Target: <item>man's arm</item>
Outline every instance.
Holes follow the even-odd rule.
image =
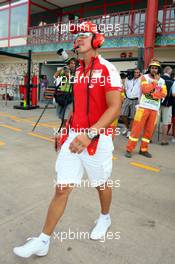
[[[57,71],[56,71],[53,76],[55,78],[59,77],[62,71],[62,69],[61,69]]]
[[[117,118],[119,117],[120,113],[121,106],[122,102],[121,93],[118,91],[111,91],[106,93],[106,100],[108,108],[107,109],[98,121],[97,123],[92,126],[92,128],[97,130],[98,131],[102,128],[108,128],[111,123]]]
[[[153,99],[159,99],[157,100],[165,98],[167,95],[167,88],[165,83],[165,81],[161,87],[157,87],[153,93],[151,94]]]
[[[108,128],[111,123],[120,115],[121,103],[122,103],[121,94],[119,91],[110,91],[106,93],[106,100],[108,108],[107,109],[100,118],[97,123],[93,125],[90,129],[93,129],[93,131],[97,131],[98,134],[101,128]],[[80,153],[89,145],[91,141],[88,137],[88,136],[84,134],[80,134],[72,141],[69,148],[71,152],[76,153]]]
[[[152,83],[148,83],[148,82],[144,76],[144,74],[141,78],[141,91],[143,94],[147,94],[151,93],[155,89],[157,85],[157,81],[155,79]]]

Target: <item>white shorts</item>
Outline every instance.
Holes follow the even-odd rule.
[[[162,121],[163,125],[167,125],[171,124],[172,118],[172,106],[167,107],[163,106],[161,106],[161,113]]]
[[[56,184],[62,184],[62,185],[66,184],[81,185],[82,183],[82,178],[85,170],[86,170],[90,183],[90,187],[96,187],[101,185],[105,183],[111,175],[112,171],[112,153],[114,149],[111,135],[108,136],[101,134],[99,140],[96,152],[93,156],[89,155],[86,149],[80,154],[70,152],[69,147],[70,144],[77,135],[76,133],[71,132],[68,138],[63,145],[59,153],[56,161],[55,168],[57,175],[56,180]]]

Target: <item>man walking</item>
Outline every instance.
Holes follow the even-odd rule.
[[[62,146],[56,162],[57,184],[55,194],[49,207],[45,223],[42,232],[40,236],[29,240],[22,246],[14,248],[14,253],[21,257],[29,257],[33,254],[40,256],[44,256],[48,253],[50,240],[51,235],[64,212],[68,199],[68,197],[73,188],[73,184],[81,184],[81,180],[83,175],[84,169],[86,169],[91,185],[96,188],[99,194],[99,198],[101,207],[101,213],[90,236],[91,239],[100,239],[104,237],[111,223],[109,212],[112,192],[107,183],[112,171],[112,153],[113,149],[112,136],[108,134],[108,129],[115,118],[119,115],[121,106],[121,95],[120,93],[122,89],[120,76],[113,65],[98,55],[97,49],[103,44],[104,39],[104,35],[99,32],[96,25],[90,22],[85,22],[77,26],[73,25],[71,31],[75,36],[75,45],[78,52],[84,60],[80,60],[80,66],[76,72],[76,81],[73,88],[74,96],[74,109],[71,121],[68,137]],[[81,133],[82,129],[85,129],[86,133]]]
[[[152,155],[148,151],[148,145],[154,131],[157,119],[157,114],[160,108],[160,100],[166,96],[167,92],[165,82],[160,76],[161,68],[160,63],[156,60],[152,60],[149,66],[148,74],[143,75],[141,78],[141,90],[142,94],[140,100],[138,108],[137,108],[131,132],[126,149],[125,157],[131,158],[132,152],[136,146],[142,131],[143,129],[143,134],[141,140],[141,144],[139,154],[151,159]]]

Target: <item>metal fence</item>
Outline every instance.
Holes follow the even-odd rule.
[[[100,28],[107,38],[142,35],[144,34],[146,9],[141,9],[137,10],[133,10],[125,12],[121,12],[109,14],[105,16],[95,16],[86,18],[81,20],[71,21],[74,23],[79,23],[88,20],[92,21],[99,25]],[[28,39],[28,45],[46,44],[50,43],[63,42],[68,42],[73,41],[73,35],[69,33],[69,29],[71,22],[66,24],[60,24],[60,23],[34,27],[30,28]],[[158,11],[157,33],[162,34],[171,33],[175,33],[175,6],[165,6]]]

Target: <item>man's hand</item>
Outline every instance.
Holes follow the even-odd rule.
[[[153,99],[154,99],[158,100],[163,98],[163,95],[161,91],[160,92],[158,91],[156,92],[155,90],[155,92],[151,94]]]
[[[88,135],[82,134],[81,134],[77,136],[70,144],[69,148],[72,153],[76,153],[80,154],[91,142],[91,140],[86,136]]]
[[[155,74],[155,77],[154,77],[157,82],[160,78],[160,74]]]

